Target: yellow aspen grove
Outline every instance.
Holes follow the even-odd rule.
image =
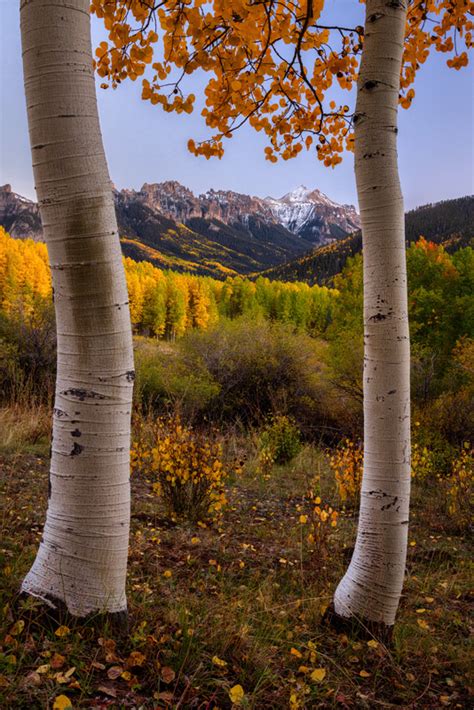
[[[131,401],[134,373],[129,307],[112,193],[99,125],[93,70],[88,0],[22,0],[21,5],[21,27],[25,88],[34,176],[51,269],[57,326],[57,377],[54,410],[48,509],[42,540],[35,560],[22,585],[22,591],[39,598],[52,607],[64,607],[78,618],[96,612],[126,613],[125,585],[130,511],[129,466]]]
[[[359,530],[353,559],[335,594],[335,615],[375,623],[389,629],[394,623],[404,576],[408,522],[410,463],[409,353],[403,203],[397,168],[397,104],[408,109],[414,97],[413,79],[433,48],[447,54],[447,64],[458,70],[468,63],[467,51],[472,45],[474,3],[464,0],[366,0],[366,26],[329,25],[323,21],[324,0],[246,2],[242,0],[164,0],[153,7],[138,0],[92,1],[92,10],[103,20],[110,36],[96,50],[97,71],[106,86],[116,87],[122,80],[142,78],[142,98],[169,111],[191,113],[196,97],[188,92],[187,77],[198,69],[209,74],[202,114],[213,135],[203,142],[189,141],[190,152],[207,157],[222,156],[225,144],[245,122],[268,136],[267,160],[290,159],[304,149],[312,150],[327,167],[338,165],[345,150],[355,150],[355,167],[363,233],[365,340],[364,400],[364,466]],[[331,100],[331,86],[350,91],[357,84],[357,105],[354,114],[346,104]],[[155,59],[155,45],[160,41],[160,57]]]

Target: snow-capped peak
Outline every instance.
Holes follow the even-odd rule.
[[[321,209],[333,212],[340,210],[341,206],[331,200],[323,193],[317,189],[310,189],[303,185],[300,186],[286,194],[279,199],[271,198],[270,197],[265,200],[270,208],[275,219],[286,227],[290,231],[297,234],[301,232],[309,222],[319,221],[320,213]]]
[[[331,200],[323,193],[317,189],[309,189],[303,185],[300,186],[280,198],[279,202],[290,203],[302,203],[321,204],[335,206],[339,206]]]
[[[310,196],[312,191],[305,186],[301,184],[300,186],[291,191],[280,198],[280,201],[285,202],[305,202],[310,201]]]

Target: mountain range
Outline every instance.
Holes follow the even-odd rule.
[[[361,251],[362,245],[359,217],[353,205],[338,205],[318,190],[302,186],[278,199],[253,197],[231,191],[213,190],[197,196],[175,180],[157,184],[144,184],[140,191],[123,189],[114,191],[117,218],[123,253],[137,261],[146,260],[159,267],[219,278],[238,274],[254,276],[261,274],[273,280],[292,281],[325,284],[343,268],[348,258]],[[427,239],[443,245],[449,252],[471,244],[474,234],[474,195],[421,206],[405,214],[406,243],[414,242],[422,235]],[[0,223],[13,237],[43,240],[39,210],[36,203],[13,192],[9,184],[0,188]]]
[[[178,182],[169,181],[157,184],[144,184],[139,191],[123,189],[114,191],[117,218],[124,254],[138,260],[147,260],[161,267],[221,277],[231,274],[249,274],[280,264],[300,256],[315,248],[342,238],[360,226],[360,219],[354,206],[337,204],[317,189],[312,190],[302,186],[278,199],[254,197],[230,191],[212,190],[197,196]],[[39,210],[37,204],[13,192],[10,185],[0,186],[0,223],[13,237],[43,239]]]

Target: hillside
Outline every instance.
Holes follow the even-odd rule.
[[[318,190],[310,190],[302,186],[278,199],[253,197],[229,191],[215,190],[196,196],[187,188],[174,180],[157,184],[144,184],[139,191],[125,189],[114,192],[117,218],[124,254],[138,260],[149,261],[160,267],[223,278],[230,274],[246,274],[266,269],[303,255],[313,248],[341,238],[359,226],[359,217],[353,205],[339,205]],[[14,238],[31,238],[39,242],[43,238],[38,206],[33,202],[13,192],[10,185],[0,186],[0,223]]]
[[[405,213],[406,244],[417,241],[421,235],[428,240],[444,246],[449,253],[469,245],[474,237],[474,195],[425,205]],[[273,280],[290,281],[304,281],[311,284],[317,283],[324,284],[342,270],[348,258],[362,250],[362,233],[358,231],[349,236],[316,249],[303,257],[264,271],[263,275]]]

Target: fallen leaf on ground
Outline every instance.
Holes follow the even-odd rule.
[[[55,698],[53,705],[53,710],[66,710],[69,708],[73,708],[72,702],[66,695],[60,695]]]
[[[161,670],[161,677],[164,683],[171,683],[175,678],[175,672],[172,668],[164,666]]]
[[[51,667],[52,668],[56,670],[61,668],[64,664],[66,659],[63,655],[56,653],[55,653],[52,658],[50,663]]]
[[[11,628],[9,632],[10,635],[14,637],[15,636],[20,635],[23,630],[25,626],[25,624],[24,620],[18,620]]]
[[[97,690],[102,693],[114,698],[118,695],[114,687],[109,685],[101,684],[103,685],[98,686]]]
[[[227,666],[227,662],[225,660],[221,659],[217,656],[213,656],[212,661],[213,664],[219,667],[225,667]]]
[[[142,653],[138,651],[133,651],[129,656],[126,663],[129,667],[142,666],[146,660],[146,656]]]
[[[119,666],[113,666],[107,670],[107,676],[110,680],[114,680],[121,676],[123,672],[123,668]]]
[[[245,696],[245,692],[243,688],[239,683],[230,689],[228,694],[230,699],[233,704],[239,705],[244,697]]]
[[[58,637],[64,637],[70,634],[70,630],[68,626],[61,625],[56,629],[55,634]]]

